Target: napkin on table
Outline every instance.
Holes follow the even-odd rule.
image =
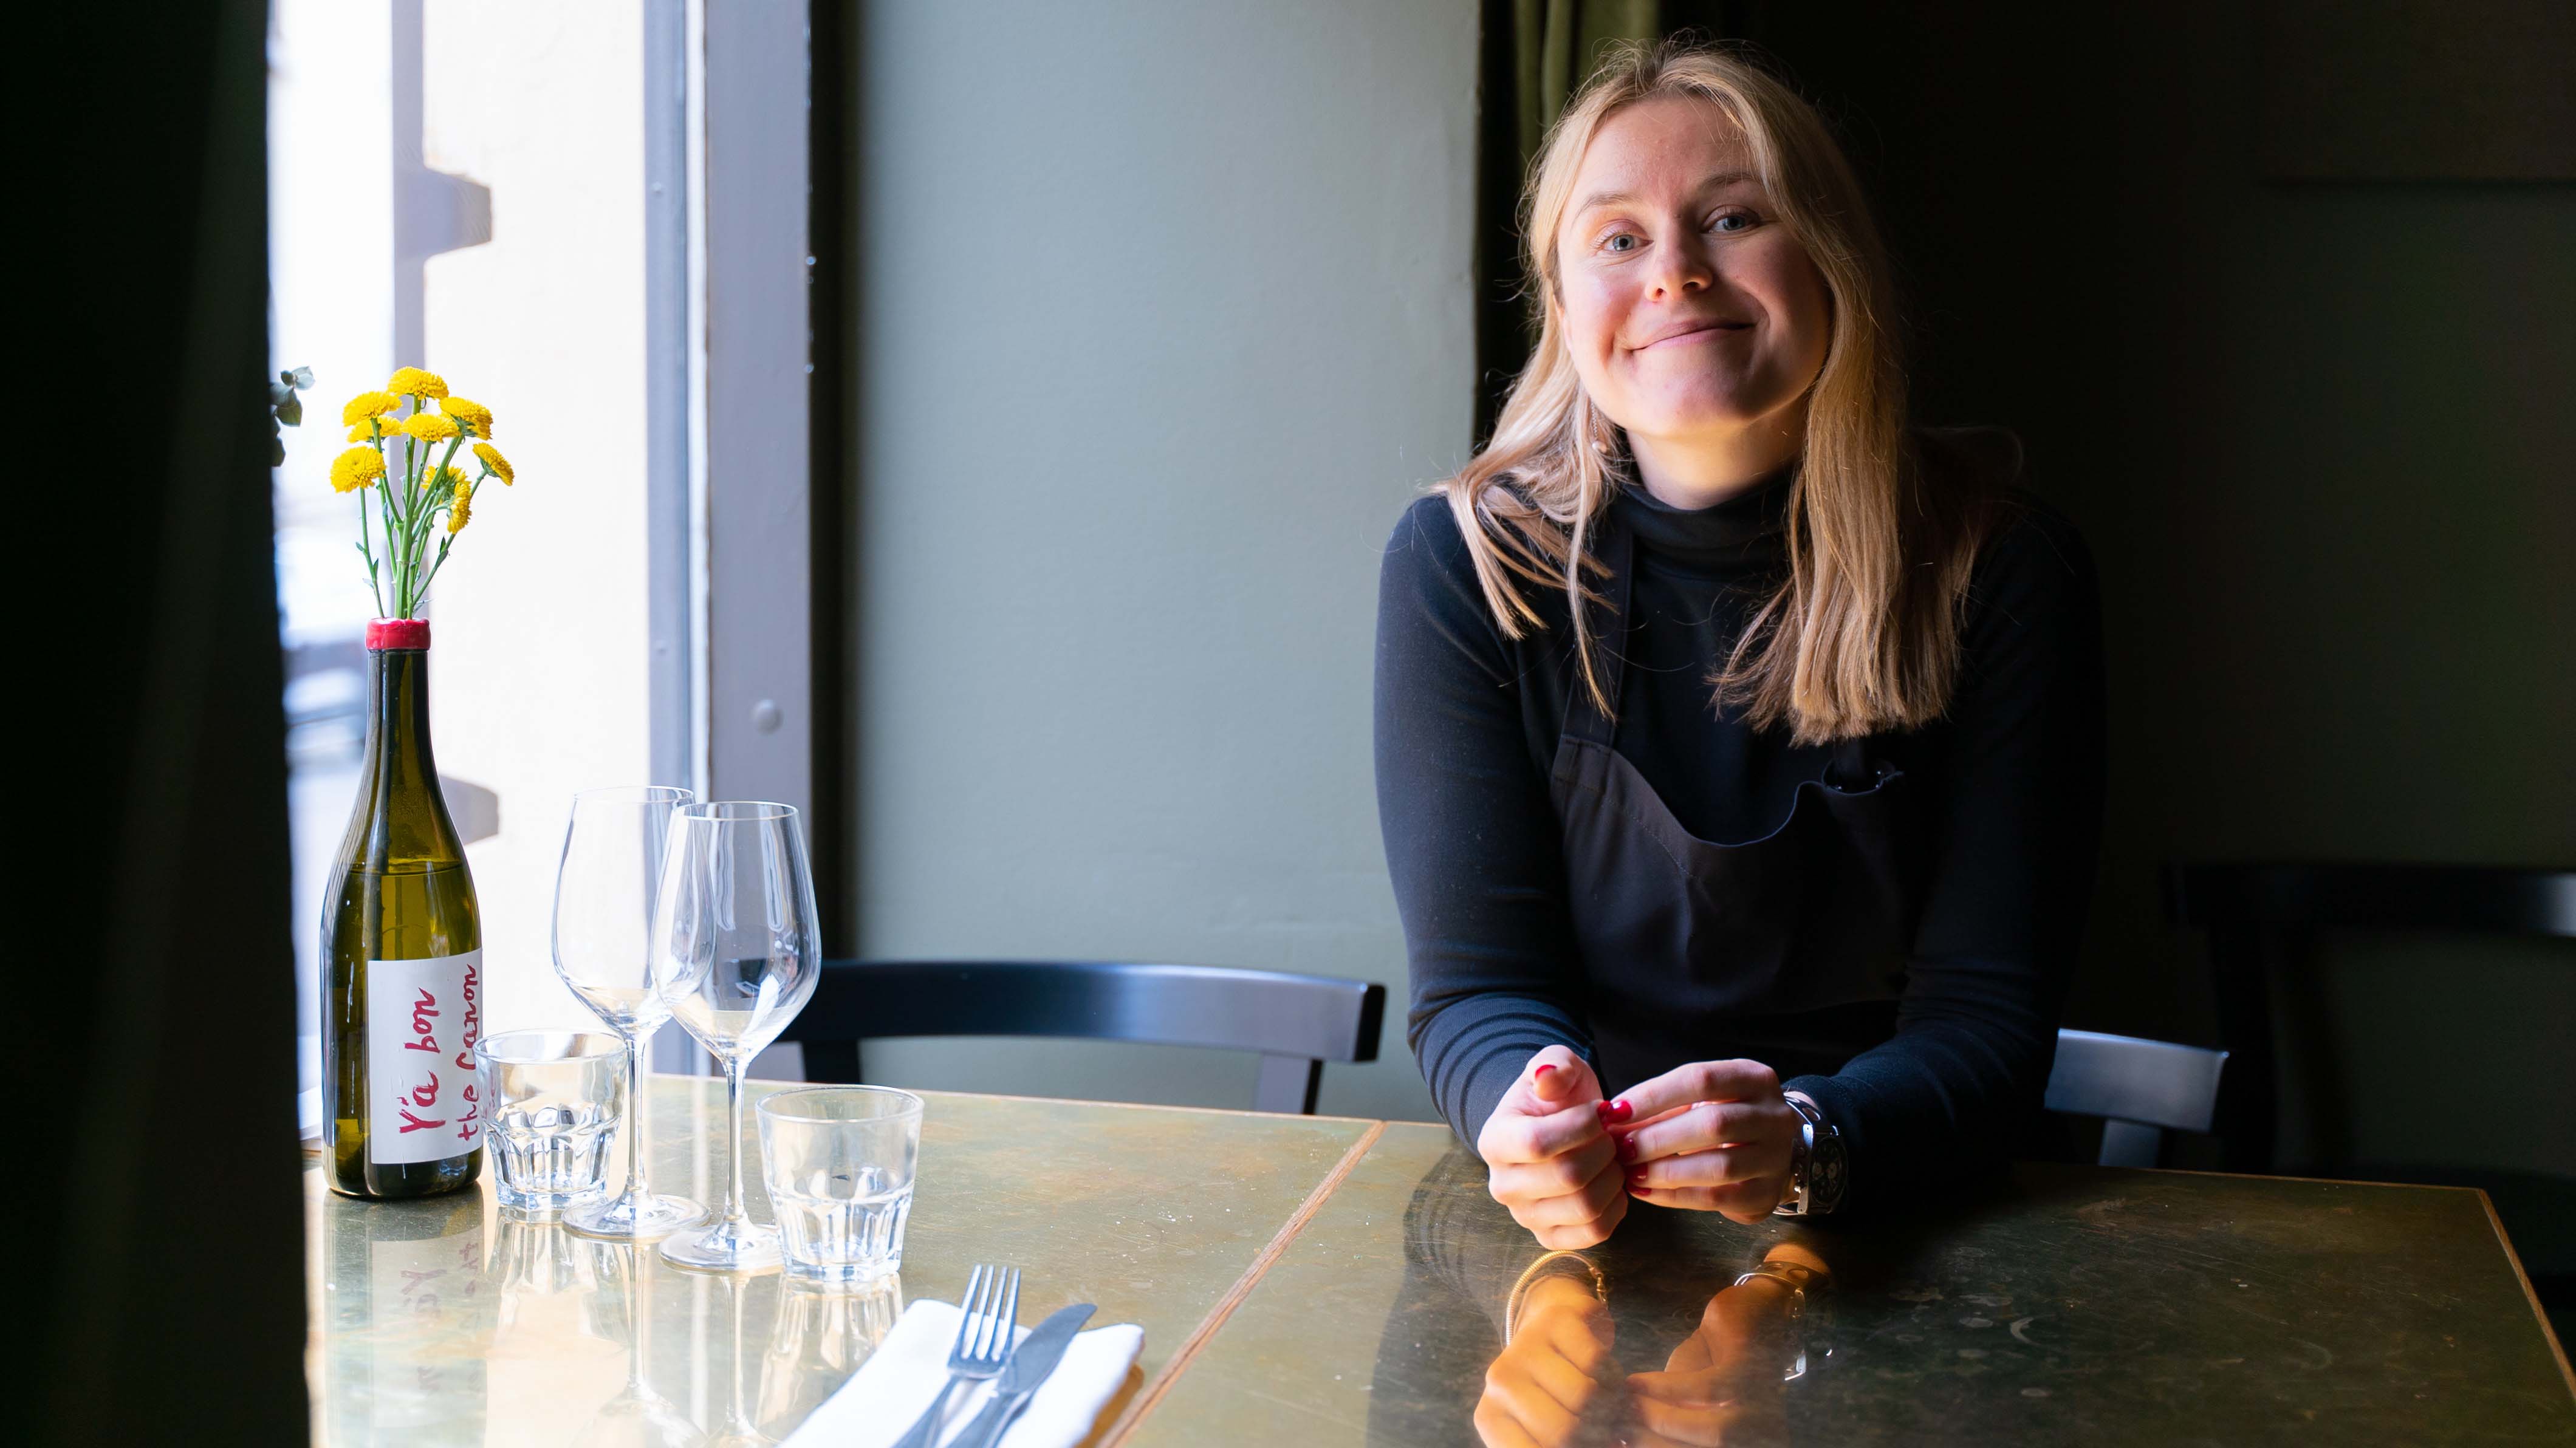
[[[886,1448],[912,1426],[948,1380],[947,1360],[959,1326],[960,1309],[948,1303],[925,1300],[910,1304],[867,1361],[787,1438],[781,1448]],[[1073,1448],[1092,1431],[1101,1409],[1117,1394],[1142,1346],[1141,1327],[1123,1324],[1085,1330],[1072,1340],[1055,1370],[1038,1389],[1002,1437],[999,1448]],[[991,1397],[998,1378],[951,1395],[942,1445],[961,1432]],[[1015,1340],[1024,1339],[1033,1324],[1017,1329]]]

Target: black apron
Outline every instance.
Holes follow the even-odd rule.
[[[1837,742],[1822,776],[1798,784],[1789,817],[1767,835],[1734,844],[1704,840],[1688,832],[1638,771],[1613,749],[1613,727],[1577,679],[1571,681],[1550,783],[1567,875],[1567,898],[1587,983],[1587,1010],[1606,1091],[1613,1093],[1688,1061],[1748,1057],[1772,1064],[1782,1077],[1838,1069],[1842,1059],[1891,1033],[1920,895],[1919,811],[1906,775],[1864,739]],[[1608,608],[1591,629],[1606,697],[1621,699],[1635,543],[1615,509],[1604,512],[1598,556],[1610,571],[1602,590]]]

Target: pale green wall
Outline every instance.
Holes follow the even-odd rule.
[[[1130,958],[1262,967],[1375,979],[1392,993],[1381,1061],[1327,1070],[1321,1110],[1411,1118],[1431,1113],[1402,1035],[1403,955],[1374,818],[1369,689],[1377,554],[1409,494],[1463,460],[1472,419],[1468,255],[1477,8],[1473,0],[947,5],[908,0],[865,7],[856,73],[854,431],[856,940],[867,956]],[[871,1080],[1042,1094],[1248,1106],[1253,1066],[1246,1055],[1078,1043],[889,1042],[867,1048]]]

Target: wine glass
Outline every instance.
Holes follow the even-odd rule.
[[[729,1172],[725,1205],[715,1224],[665,1241],[661,1253],[677,1266],[719,1271],[757,1270],[780,1265],[777,1232],[751,1223],[745,1210],[742,1080],[748,1061],[778,1036],[811,997],[821,970],[821,937],[799,811],[787,805],[761,802],[714,802],[683,806],[672,817],[654,929],[654,981],[685,1029],[723,1064],[727,1078]]]
[[[671,816],[695,798],[690,790],[665,786],[629,786],[584,791],[575,796],[558,873],[553,922],[553,961],[563,982],[627,1041],[627,1169],[623,1193],[568,1211],[564,1224],[580,1233],[647,1240],[659,1238],[703,1219],[706,1209],[692,1199],[651,1193],[647,1179],[643,1061],[650,1039],[670,1017],[672,1007],[653,981],[651,935]]]

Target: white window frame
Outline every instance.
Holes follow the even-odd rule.
[[[697,0],[646,0],[647,354],[653,425],[649,464],[652,756],[657,779],[686,781],[704,799],[759,799],[791,804],[805,817],[810,851],[815,831],[810,417],[809,28],[806,5],[726,5]],[[656,1045],[656,1069],[704,1071],[707,1058],[680,1032],[665,1032]]]

